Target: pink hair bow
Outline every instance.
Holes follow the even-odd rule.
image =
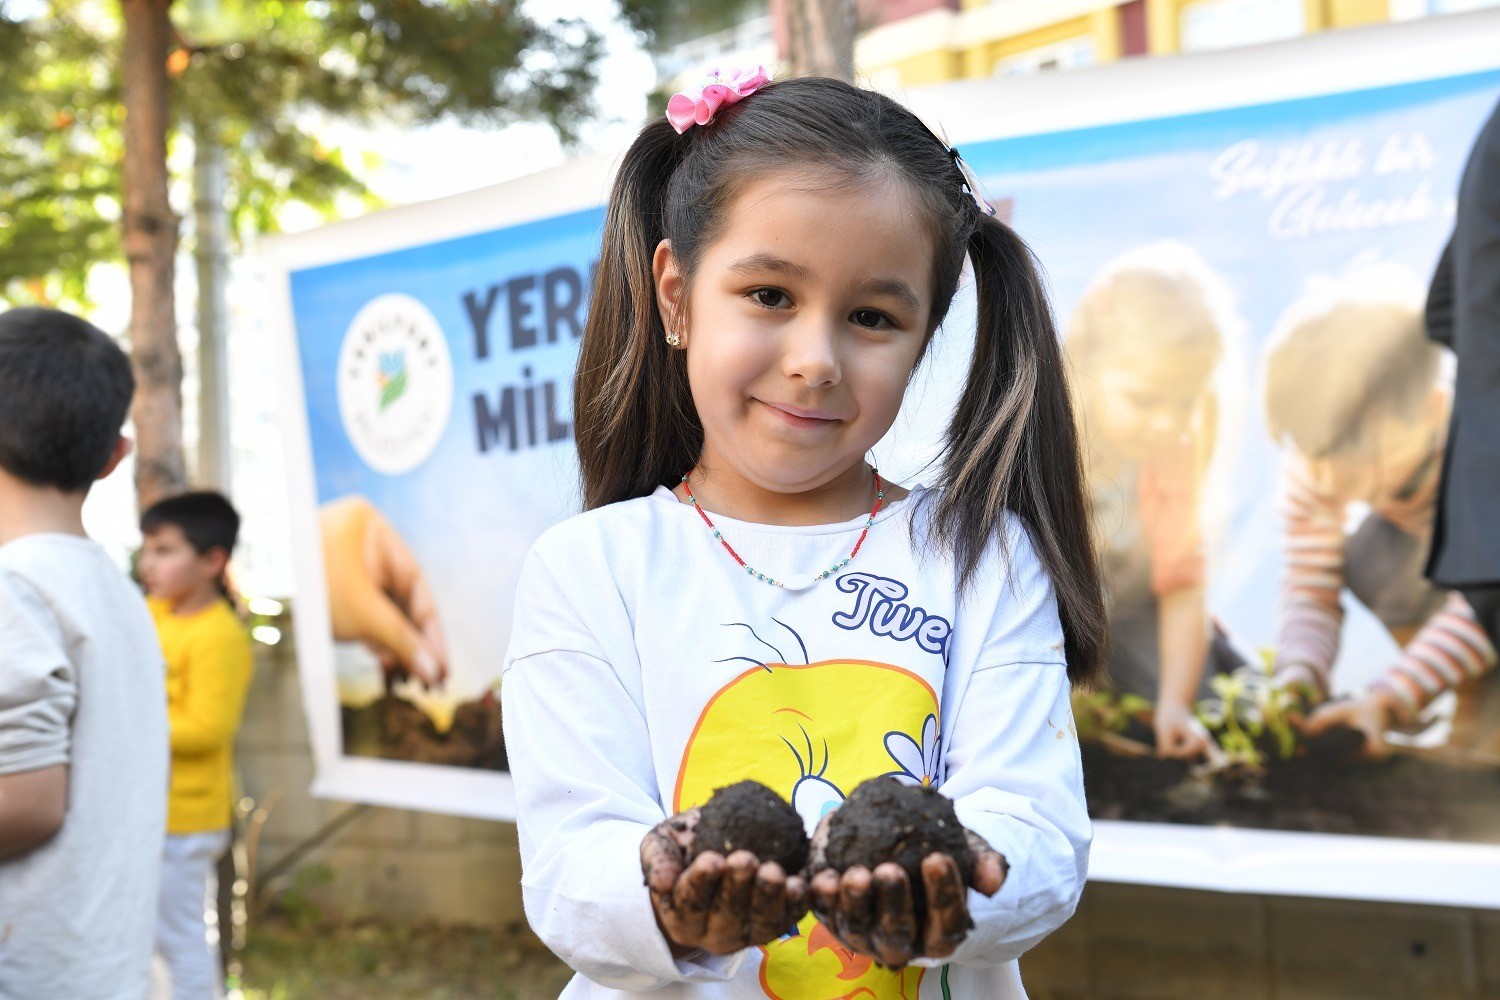
[[[695,90],[685,90],[672,95],[667,106],[667,118],[679,135],[694,125],[705,125],[710,123],[720,107],[731,105],[753,93],[771,81],[761,65],[753,70],[741,70],[725,73],[717,69],[711,71],[702,85]]]

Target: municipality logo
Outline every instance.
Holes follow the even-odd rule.
[[[429,457],[441,439],[451,415],[454,385],[451,360],[442,330],[431,312],[412,296],[392,293],[372,299],[358,312],[345,335],[338,364],[337,390],[340,414],[348,437],[362,460],[374,470],[391,476],[409,472]]]

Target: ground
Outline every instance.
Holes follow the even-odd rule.
[[[558,996],[571,973],[531,938],[508,931],[430,925],[410,927],[368,922],[330,926],[312,926],[276,918],[265,918],[252,925],[243,955],[243,1000],[493,1000],[525,1000]]]

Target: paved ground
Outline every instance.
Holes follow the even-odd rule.
[[[571,974],[527,933],[433,926],[409,927],[368,923],[327,927],[302,926],[269,918],[252,927],[243,956],[243,1000],[544,1000],[556,997]]]

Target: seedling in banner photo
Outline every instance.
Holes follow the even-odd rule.
[[[1210,680],[1216,696],[1198,704],[1198,717],[1214,735],[1215,749],[1199,763],[1157,758],[1151,725],[1153,704],[1135,695],[1110,690],[1077,694],[1073,698],[1091,814],[1097,819],[1317,832],[1494,842],[1500,826],[1500,800],[1494,794],[1500,759],[1488,753],[1430,744],[1419,735],[1386,745],[1387,759],[1363,757],[1363,733],[1341,726],[1308,738],[1299,725],[1303,703],[1298,693],[1270,682],[1269,653],[1260,662]]]
[[[1254,768],[1260,768],[1271,754],[1283,761],[1292,757],[1298,746],[1298,733],[1291,718],[1302,702],[1296,693],[1275,683],[1272,674],[1272,660],[1268,656],[1262,664],[1248,664],[1230,673],[1212,678],[1209,683],[1217,697],[1201,703],[1198,708],[1199,717],[1214,734],[1226,762]]]
[[[1086,741],[1102,741],[1105,737],[1122,735],[1131,730],[1137,733],[1149,733],[1153,708],[1150,699],[1132,693],[1113,690],[1100,690],[1085,692],[1075,692],[1072,697],[1073,709],[1078,739]]]

